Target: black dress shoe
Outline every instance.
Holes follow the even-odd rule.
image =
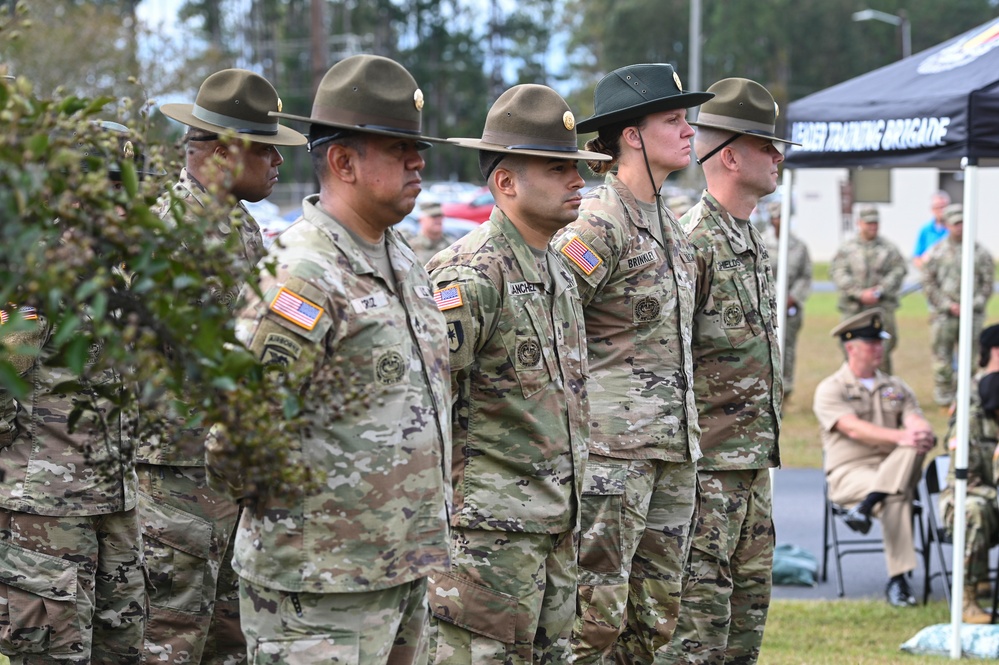
[[[849,528],[862,534],[866,534],[870,531],[872,524],[870,516],[860,511],[859,506],[855,506],[848,511],[844,516],[844,520]]]
[[[895,607],[906,607],[913,606],[917,603],[904,577],[899,577],[889,581],[886,590],[886,595],[888,603]]]

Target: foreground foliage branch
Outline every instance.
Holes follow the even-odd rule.
[[[348,369],[311,377],[306,390],[289,389],[297,380],[276,368],[263,366],[234,338],[232,305],[216,295],[237,292],[243,279],[234,260],[236,232],[223,243],[211,231],[230,209],[210,209],[200,217],[185,214],[184,201],[172,198],[169,174],[179,173],[179,165],[166,163],[161,150],[148,148],[145,161],[136,161],[120,141],[94,123],[109,99],[34,98],[28,80],[0,81],[0,301],[11,314],[3,326],[0,347],[0,394],[23,398],[28,387],[19,374],[36,358],[65,377],[56,391],[75,396],[70,429],[83,429],[114,462],[129,457],[135,442],[185,438],[199,445],[213,427],[225,478],[239,478],[242,498],[250,504],[265,494],[289,495],[306,490],[322,476],[299,458],[296,440],[302,435],[302,410],[320,408],[334,419],[346,408],[364,408],[364,390],[355,386]],[[51,331],[41,349],[18,343],[18,333],[34,329],[40,322],[20,315],[21,311],[35,312]],[[115,450],[114,424],[121,417],[126,425],[126,444]],[[135,155],[142,143],[142,132],[132,127],[129,142]],[[109,165],[120,169],[120,183],[115,189],[108,178]],[[170,213],[161,218],[157,207],[169,196]]]

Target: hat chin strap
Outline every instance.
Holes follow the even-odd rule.
[[[736,133],[702,157],[697,160],[698,165],[702,165],[705,161],[729,145],[741,136],[742,134]]]
[[[665,237],[665,223],[663,219],[662,212],[663,202],[662,204],[660,189],[656,184],[655,180],[648,157],[643,137],[640,128],[636,127],[644,161],[653,191],[654,198],[658,220]],[[672,269],[672,258],[670,248],[667,247],[665,252],[667,263]]]

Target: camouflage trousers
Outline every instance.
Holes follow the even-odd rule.
[[[98,516],[43,516],[0,509],[0,652],[10,657],[12,665],[35,663],[132,665],[140,662],[146,613],[139,528],[135,509]]]
[[[239,510],[234,501],[209,489],[204,468],[138,464],[139,512],[148,577],[149,618],[145,638],[144,661],[149,664],[205,664],[235,665],[246,661],[246,645],[239,622],[239,600],[238,579],[231,567],[232,550]]]
[[[667,462],[659,460],[629,460],[608,458],[591,454],[587,462],[582,507],[576,625],[573,636],[573,656],[577,663],[652,663],[657,649],[669,642],[675,628],[680,606],[684,566],[688,555],[696,491],[696,468],[693,462]]]
[[[430,662],[436,665],[521,665],[533,663],[567,663],[569,658],[569,645],[574,617],[576,581],[577,535],[574,531],[558,534],[515,533],[456,528],[451,533],[451,572],[433,574],[429,581],[430,618]]]
[[[966,514],[965,569],[965,583],[971,585],[987,580],[989,571],[988,561],[990,548],[999,543],[999,510],[995,500],[969,493],[966,498],[965,510]],[[941,496],[940,505],[946,527],[949,533],[953,532],[954,515],[953,492],[949,492]]]
[[[293,593],[268,588],[240,579],[241,615],[251,663],[259,665],[424,665],[427,661],[427,578],[421,578],[417,581],[380,590],[361,593]]]
[[[933,361],[934,390],[933,395],[935,403],[941,406],[949,406],[955,398],[956,388],[954,373],[955,353],[958,347],[960,318],[941,315],[934,315],[931,320],[931,338]],[[983,325],[984,319],[982,314],[975,313],[973,318],[971,362],[976,365],[978,358],[978,341]]]
[[[677,629],[669,646],[657,655],[656,664],[695,663],[699,665],[750,664],[757,662],[770,602],[774,540],[771,487],[769,469],[712,471],[699,470],[698,474],[699,490],[695,521],[695,529]]]
[[[796,349],[798,336],[803,324],[803,309],[799,306],[795,315],[788,314],[786,321],[786,334],[784,338],[784,352],[782,356],[784,397],[788,397],[793,393],[794,385],[794,375],[796,360]]]

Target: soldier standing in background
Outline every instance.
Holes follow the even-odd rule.
[[[0,310],[0,334],[6,353],[23,346],[39,350],[38,356],[11,353],[7,358],[29,387],[25,398],[14,400],[0,389],[0,403],[7,426],[0,430],[0,568],[0,650],[15,665],[26,663],[62,663],[132,665],[141,662],[146,607],[133,450],[120,416],[98,422],[102,415],[85,412],[71,429],[68,419],[78,399],[103,384],[118,380],[110,369],[95,369],[101,349],[93,349],[82,376],[46,364],[47,345],[55,331],[47,317],[30,305]],[[119,136],[119,159],[132,159],[136,155],[124,127],[113,123],[99,123]],[[55,387],[67,381],[80,381],[80,394],[54,392]],[[111,185],[122,178],[115,161],[108,166]],[[20,319],[27,329],[10,333],[13,319]],[[105,409],[110,405],[98,399],[96,408]]]
[[[139,511],[148,576],[149,618],[145,639],[144,661],[148,664],[238,663],[246,660],[246,647],[239,622],[238,580],[231,568],[232,549],[239,509],[234,500],[209,488],[205,470],[204,429],[180,430],[183,416],[168,414],[166,424],[176,430],[138,445]],[[259,201],[270,195],[283,160],[277,146],[304,145],[304,135],[276,123],[267,112],[280,110],[281,102],[270,82],[246,70],[229,69],[210,75],[203,83],[194,104],[165,104],[161,109],[163,114],[186,125],[186,165],[173,189],[173,197],[183,205],[187,218],[218,214],[207,242],[223,242],[231,232],[239,235],[236,264],[247,277],[264,254],[259,228],[240,200]],[[238,292],[215,294],[221,303],[233,309],[237,304]],[[159,214],[166,220],[174,214],[170,198],[165,196]]]
[[[701,199],[681,221],[696,249],[698,266],[693,340],[694,382],[704,455],[698,463],[699,490],[691,552],[677,630],[660,663],[756,663],[770,602],[774,540],[770,468],[778,466],[782,383],[775,296],[768,252],[759,233],[748,220],[760,198],[775,191],[779,164],[784,160],[774,141],[790,143],[774,135],[777,105],[764,86],[747,79],[729,77],[708,88],[716,97],[702,105],[696,124],[695,148],[708,185]]]
[[[577,663],[606,662],[652,663],[657,649],[669,641],[678,613],[696,491],[696,461],[700,455],[690,344],[694,302],[695,261],[693,249],[675,218],[660,200],[659,189],[669,173],[689,166],[692,129],[686,121],[686,108],[710,99],[709,93],[683,91],[673,68],[665,63],[626,66],[603,77],[595,91],[595,115],[579,124],[580,131],[600,133],[586,147],[612,157],[610,162],[590,162],[591,169],[606,179],[583,198],[579,220],[569,225],[553,244],[570,262],[583,303],[590,367],[589,392],[593,422],[583,497],[576,626],[572,653]]]
[[[883,364],[880,369],[887,374],[892,374],[891,352],[897,346],[898,332],[895,320],[895,311],[899,306],[899,294],[908,269],[907,263],[896,246],[879,235],[879,212],[875,206],[865,206],[859,210],[856,234],[839,248],[833,258],[829,269],[830,277],[839,292],[838,307],[844,321],[867,309],[878,307],[882,313],[882,319],[885,329],[891,336],[886,342]]]
[[[406,238],[417,257],[421,265],[425,265],[439,252],[448,247],[454,242],[455,238],[443,232],[443,215],[441,203],[431,202],[421,206],[419,221],[419,227],[415,235]]]
[[[425,163],[419,151],[438,139],[420,135],[424,95],[409,72],[396,62],[380,56],[358,55],[339,61],[322,77],[310,117],[276,113],[271,115],[310,123],[309,146],[321,191],[303,200],[303,216],[279,236],[271,249],[277,270],[262,275],[259,293],[243,290],[248,302],[237,319],[236,335],[256,356],[287,373],[300,387],[303,427],[294,433],[298,444],[293,458],[317,470],[318,482],[294,495],[262,494],[253,510],[243,510],[237,530],[233,568],[240,577],[240,616],[251,662],[350,663],[368,665],[423,663],[427,656],[427,575],[448,568],[447,535],[450,397],[445,323],[429,287],[429,277],[394,226],[414,208]],[[337,370],[348,370],[363,400],[340,411],[327,393],[344,394]],[[233,487],[215,447],[208,447],[207,463]]]
[[[430,580],[431,660],[434,665],[567,663],[575,608],[579,507],[589,427],[585,385],[586,353],[582,311],[572,274],[548,244],[552,234],[577,217],[583,180],[577,171],[577,159],[606,160],[605,156],[577,149],[574,117],[563,99],[549,87],[531,84],[512,87],[498,98],[488,113],[481,139],[450,139],[460,146],[479,150],[480,169],[496,201],[489,220],[429,262],[437,301],[448,323],[453,394],[454,488],[451,545],[452,570],[435,572]]]
[[[943,217],[949,234],[926,253],[922,273],[924,293],[930,308],[934,383],[934,400],[939,406],[948,407],[955,398],[954,354],[957,347],[961,312],[961,262],[963,230],[963,208],[961,204],[951,204],[945,208]],[[974,264],[973,329],[973,357],[977,352],[977,343],[982,329],[987,302],[992,293],[995,276],[993,259],[984,247],[975,243]]]
[[[797,340],[803,324],[804,305],[810,291],[812,276],[812,266],[807,246],[788,229],[788,278],[786,328],[784,336],[783,373],[784,400],[788,399],[793,391]],[[769,204],[768,208],[770,224],[770,231],[764,235],[775,280],[779,272],[777,263],[780,235],[782,231],[781,204],[778,200]]]

